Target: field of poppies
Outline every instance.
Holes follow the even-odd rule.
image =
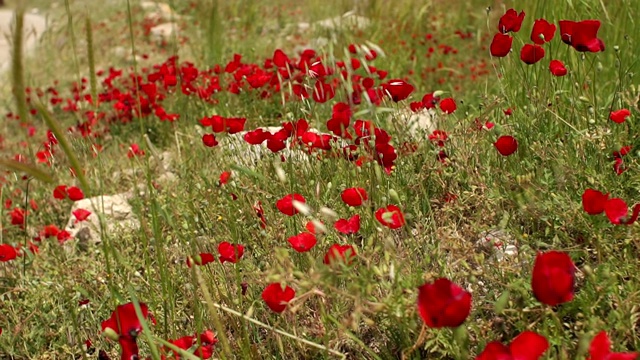
[[[634,16],[635,0],[440,1],[216,1],[31,1],[17,13],[37,7],[49,16],[50,28],[31,57],[15,53],[10,71],[2,75],[0,105],[0,359],[524,359],[636,359],[640,345],[640,141],[640,86],[637,82],[640,24]]]

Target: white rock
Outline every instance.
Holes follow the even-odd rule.
[[[9,70],[11,65],[12,49],[11,43],[13,26],[15,21],[14,16],[14,11],[7,9],[0,9],[0,71]],[[23,30],[24,34],[23,39],[23,48],[25,56],[30,54],[35,48],[42,34],[47,30],[48,24],[47,20],[44,16],[33,13],[24,14],[24,19]]]
[[[219,140],[219,146],[230,152],[231,157],[238,165],[251,168],[255,168],[257,164],[273,155],[281,155],[288,161],[307,163],[312,158],[305,151],[305,146],[302,144],[290,148],[292,137],[287,139],[285,148],[274,154],[267,146],[267,140],[259,145],[252,145],[247,143],[243,138],[247,131],[238,133],[229,135]],[[342,147],[348,144],[332,135],[336,140],[332,144],[332,148],[339,152]],[[274,134],[283,128],[276,125],[276,127],[262,127],[263,130]],[[311,128],[307,130],[319,134],[325,134],[316,129]]]
[[[318,21],[314,23],[314,27],[317,27],[329,30],[341,30],[345,29],[360,30],[364,30],[370,25],[371,21],[364,17],[356,15],[353,11],[351,11],[339,16]]]
[[[171,9],[170,5],[161,2],[151,1],[141,1],[141,7],[148,13],[147,17],[152,17],[159,18],[166,21],[171,21],[180,17],[180,16]]]
[[[476,242],[476,246],[481,250],[490,253],[499,262],[508,257],[512,257],[517,256],[518,252],[517,246],[515,245],[515,241],[506,231],[499,229],[492,229],[482,233]]]
[[[437,113],[435,109],[425,109],[418,112],[414,112],[409,109],[403,109],[391,115],[390,121],[400,121],[402,126],[409,130],[410,134],[419,139],[424,138],[437,129],[438,118],[437,117]]]
[[[152,38],[157,41],[171,41],[174,35],[178,35],[178,25],[173,22],[169,22],[161,24],[155,26],[150,29],[151,35]]]
[[[159,156],[159,171],[162,173],[168,172],[172,170],[172,165],[174,156],[172,152],[167,151],[163,151]]]
[[[127,200],[132,196],[128,193],[123,193],[109,196],[107,195],[84,199],[75,202],[71,210],[70,218],[65,229],[76,239],[82,243],[99,243],[101,240],[101,230],[99,214],[103,216],[106,230],[110,233],[118,231],[134,229],[140,228],[139,222],[133,213],[133,209]],[[90,210],[91,214],[85,221],[77,222],[73,212],[78,209]]]
[[[297,24],[297,25],[298,32],[304,32],[308,30],[311,26],[308,22],[301,22]]]

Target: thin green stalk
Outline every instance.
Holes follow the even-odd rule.
[[[97,82],[95,66],[95,59],[93,45],[93,40],[92,25],[90,16],[87,14],[85,18],[86,39],[87,43],[87,53],[88,55],[89,69],[90,87],[92,100],[95,108],[97,106],[98,101],[97,92]]]
[[[135,311],[138,319],[139,319],[143,329],[142,334],[146,339],[149,345],[151,352],[153,360],[161,360],[157,347],[154,342],[154,338],[151,333],[149,326],[143,314],[138,300],[135,296],[133,288],[129,285],[129,292],[133,302]]]
[[[25,200],[24,207],[25,211],[24,220],[24,241],[23,245],[24,249],[28,249],[29,234],[28,233],[28,223],[29,217],[27,209],[28,209],[29,205],[30,189],[30,185],[32,178],[29,178],[26,183]],[[22,275],[24,279],[26,272],[26,256],[23,256],[22,267]]]
[[[133,18],[131,8],[131,4],[130,0],[127,0],[127,19],[129,30],[129,36],[131,45],[133,64],[133,68],[134,74],[138,74],[137,53],[135,44],[135,40],[133,26]],[[136,91],[136,97],[139,90],[139,81],[137,76],[134,76],[133,79]],[[145,134],[144,127],[144,123],[141,118],[139,119],[140,135]],[[142,114],[141,105],[139,101],[136,101],[137,108],[138,114]]]
[[[23,124],[27,122],[27,118],[28,114],[25,90],[25,86],[23,62],[23,44],[24,22],[24,7],[20,4],[15,12],[13,42],[12,65],[12,90],[20,120]]]
[[[45,183],[53,183],[54,181],[53,176],[47,172],[34,166],[10,159],[0,159],[0,167],[4,167],[8,170],[16,172],[22,172]]]
[[[233,358],[233,352],[230,346],[226,333],[216,309],[216,305],[213,301],[207,286],[200,272],[196,266],[192,267],[199,286],[202,291],[211,316],[213,321],[214,326],[217,333],[217,336],[221,344],[222,350],[225,357],[229,358]]]
[[[69,0],[65,0],[65,10],[67,15],[68,25],[67,25],[73,53],[74,66],[76,71],[77,80],[79,81],[81,77],[80,72],[79,62],[77,56],[77,47],[74,28],[73,23],[73,18],[70,6]]]
[[[80,182],[80,184],[86,196],[92,193],[88,182],[83,172],[83,170],[77,157],[76,157],[73,149],[67,138],[57,123],[52,117],[48,110],[40,103],[35,105],[42,116],[47,126],[55,136],[68,159]]]
[[[212,305],[217,308],[224,311],[236,316],[240,317],[247,321],[267,329],[276,333],[295,340],[312,347],[323,350],[337,356],[341,357],[342,359],[346,359],[346,355],[340,352],[326,347],[320,344],[315,343],[284,331],[259,321],[255,319],[219,304],[213,303]]]
[[[201,360],[201,358],[197,356],[192,353],[180,348],[173,344],[161,338],[154,336],[153,337],[154,340],[160,343],[164,346],[179,354],[182,357],[186,359],[193,360]]]

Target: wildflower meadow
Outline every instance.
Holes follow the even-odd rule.
[[[636,0],[396,0],[274,1],[7,0],[1,11],[12,11],[11,32],[3,34],[9,60],[0,69],[0,359],[438,359],[517,360],[558,359],[637,360],[640,343],[640,89],[640,30]],[[28,21],[41,18],[47,29],[37,34]]]

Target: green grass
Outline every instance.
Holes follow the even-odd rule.
[[[66,133],[67,150],[58,145],[50,167],[35,161],[33,156],[47,137],[45,111],[26,118],[37,130],[31,138],[15,119],[3,121],[1,156],[9,160],[21,152],[34,170],[24,171],[35,179],[23,181],[21,168],[9,167],[0,191],[0,200],[12,199],[11,209],[2,209],[0,242],[23,246],[47,224],[66,225],[71,204],[51,198],[56,184],[81,185],[86,194],[117,194],[141,185],[145,192],[131,201],[141,225],[139,230],[103,234],[100,245],[42,240],[39,251],[0,265],[0,358],[23,359],[96,358],[85,354],[83,343],[90,338],[94,347],[118,358],[118,344],[102,336],[100,325],[118,305],[135,300],[148,304],[157,322],[138,337],[142,356],[152,356],[163,344],[149,339],[175,339],[212,328],[219,340],[214,357],[228,359],[334,359],[339,352],[350,359],[460,359],[477,355],[490,340],[509,341],[526,329],[545,335],[551,344],[546,359],[584,359],[592,336],[606,329],[617,352],[639,349],[640,285],[636,277],[640,252],[638,225],[614,227],[605,216],[587,216],[581,206],[581,194],[587,187],[608,192],[632,205],[640,199],[637,72],[639,22],[633,16],[633,0],[534,1],[523,4],[513,1],[487,12],[485,1],[370,1],[357,9],[373,23],[364,31],[315,29],[298,34],[297,22],[309,23],[352,10],[352,2],[276,2],[242,1],[172,2],[182,34],[160,45],[144,34],[144,14],[136,2],[99,2],[70,2],[47,7],[52,24],[35,55],[23,59],[25,86],[44,90],[53,85],[64,99],[70,97],[72,84],[85,78],[86,94],[104,92],[103,76],[93,80],[89,70],[123,69],[124,77],[177,55],[204,71],[241,53],[243,62],[261,65],[280,47],[293,58],[295,48],[321,36],[331,40],[317,51],[331,62],[348,60],[347,45],[368,41],[379,46],[386,55],[370,63],[390,73],[387,79],[406,78],[416,89],[409,99],[397,104],[388,100],[378,108],[361,105],[355,118],[368,119],[389,131],[397,148],[408,141],[417,143],[417,152],[399,157],[390,176],[373,161],[358,168],[344,159],[280,163],[279,156],[269,154],[252,169],[237,166],[243,155],[222,147],[203,147],[198,120],[204,116],[247,117],[246,130],[306,118],[312,126],[325,131],[333,103],[344,97],[344,88],[327,104],[286,100],[280,94],[263,100],[257,92],[215,94],[216,104],[175,92],[162,101],[167,113],[181,114],[178,122],[160,122],[155,116],[108,124],[109,132],[96,139]],[[528,42],[533,19],[562,20],[600,19],[605,53],[578,53],[561,42],[557,31],[541,63],[526,65],[519,60],[519,48]],[[472,291],[473,309],[462,329],[423,330],[416,306],[417,286],[443,276]],[[578,267],[575,300],[552,309],[537,302],[531,291],[531,271],[537,251],[567,251]],[[397,118],[389,119],[384,109],[401,109],[436,89],[457,100],[457,112],[439,117],[438,128],[448,132],[446,165],[437,160],[438,148],[425,139],[409,134]],[[514,35],[513,52],[503,59],[491,58],[488,49],[500,16],[512,6],[527,13],[521,31]],[[186,258],[205,251],[215,254],[222,241],[245,245],[245,254],[237,264],[215,262],[201,267],[186,267]],[[478,248],[476,240],[489,229],[502,229],[519,253],[500,262]],[[329,230],[309,253],[294,253],[286,239],[302,231],[308,219],[322,220]],[[268,283],[282,281],[296,290],[296,298],[280,316],[270,311],[259,296]],[[86,105],[75,112],[47,106],[53,120],[62,130],[86,120],[85,111],[113,113],[112,104]],[[351,267],[329,268],[321,262],[327,248],[334,243],[355,245],[358,255]],[[285,194],[304,194],[312,214],[284,217],[274,205]],[[408,223],[396,231],[382,227],[373,214],[388,204],[399,205]],[[344,219],[360,213],[362,224],[359,235],[345,236],[333,230],[334,219],[319,210],[326,206]],[[366,206],[351,209],[340,200],[341,190],[356,186],[366,188],[370,198]],[[153,157],[156,150],[172,152],[174,181],[155,184],[161,173]],[[29,213],[26,230],[10,224],[9,212],[16,206],[26,208],[32,198],[40,209]],[[499,135],[514,135],[520,144],[517,153],[502,158],[492,145]],[[634,148],[624,159],[627,171],[618,176],[613,170],[612,152],[627,144]],[[557,79],[547,71],[550,59],[562,59],[570,73]],[[620,126],[608,120],[610,110],[630,108],[632,116]],[[0,105],[5,112],[17,112],[9,89],[3,89]],[[139,144],[147,155],[129,159],[126,151],[133,142]],[[253,208],[260,200],[268,225],[263,230]],[[491,131],[474,131],[476,119],[497,124]],[[86,185],[68,173],[71,166],[83,168]],[[220,173],[234,170],[230,183],[218,187]],[[55,184],[40,181],[35,170],[53,174]],[[461,39],[454,31],[472,32],[473,38]],[[104,150],[94,158],[91,147],[99,143]],[[445,55],[439,45],[458,50]],[[138,171],[128,176],[113,176],[126,170]],[[450,193],[458,197],[453,203],[444,200]],[[81,299],[91,300],[87,306],[77,306]],[[91,42],[84,26],[92,26]]]

